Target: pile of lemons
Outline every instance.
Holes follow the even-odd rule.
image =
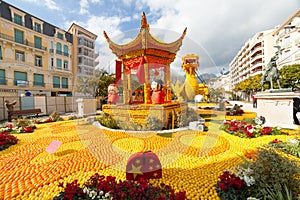
[[[288,135],[272,136],[250,139],[236,137],[219,130],[214,132],[204,132],[187,130],[173,133],[171,137],[162,137],[153,132],[138,132],[114,131],[107,129],[101,129],[89,124],[76,121],[64,121],[38,125],[36,130],[32,133],[20,134],[15,135],[19,140],[18,144],[12,146],[0,152],[0,199],[51,199],[59,194],[64,188],[58,187],[59,183],[69,183],[76,179],[81,185],[95,173],[113,176],[120,180],[126,180],[126,164],[129,157],[136,152],[151,151],[157,154],[162,164],[163,178],[149,180],[153,185],[166,184],[174,188],[176,192],[185,191],[188,199],[219,199],[214,186],[223,170],[234,168],[242,159],[237,155],[242,155],[247,150],[253,150],[275,139],[285,141],[294,136]],[[63,142],[54,153],[49,153],[45,149],[55,140]]]

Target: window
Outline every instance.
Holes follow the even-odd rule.
[[[56,47],[56,53],[61,55],[62,53],[62,47],[61,43],[57,42]]]
[[[57,38],[64,40],[63,39],[63,34],[59,33],[57,34]]]
[[[35,22],[34,25],[34,31],[41,33],[41,24]]]
[[[53,88],[60,88],[60,77],[57,76],[53,76]]]
[[[14,74],[14,84],[18,86],[28,86],[27,75],[27,74],[28,73],[24,72],[15,71]]]
[[[62,60],[60,59],[56,59],[56,67],[58,68],[62,68]]]
[[[62,78],[62,88],[68,88],[68,78]]]
[[[42,74],[34,74],[34,86],[40,86],[44,87],[44,75]]]
[[[82,58],[80,56],[78,59],[78,64],[82,64]]]
[[[64,45],[64,55],[67,56],[68,56],[68,46],[66,45]]]
[[[53,68],[54,64],[54,58],[51,58],[51,65]]]
[[[54,48],[53,41],[51,41],[50,48],[50,53],[54,53]]]
[[[37,66],[41,67],[42,65],[42,56],[36,55],[35,56],[35,66]]]
[[[40,49],[42,49],[42,39],[40,37],[34,36],[34,47]]]
[[[24,32],[17,29],[15,29],[14,32],[15,42],[19,43],[24,44]]]
[[[68,61],[64,60],[64,69],[68,69]]]
[[[14,23],[21,25],[23,24],[22,21],[22,16],[18,15],[19,14],[14,14],[14,20],[13,18]]]
[[[15,60],[25,62],[25,56],[24,52],[16,50],[15,55]]]
[[[5,70],[4,69],[0,69],[0,85],[6,85],[5,72]]]
[[[0,46],[0,60],[2,60],[3,59],[2,54],[2,46]]]

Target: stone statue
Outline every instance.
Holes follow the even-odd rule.
[[[279,55],[283,49],[279,46],[275,46],[273,47],[277,48],[277,52],[275,54],[271,59],[269,63],[263,69],[263,75],[260,84],[263,91],[263,86],[265,82],[269,82],[270,84],[270,89],[273,89],[273,81],[276,81],[279,87],[280,88],[281,88],[279,80],[280,78],[279,70],[278,70],[276,62],[278,60],[279,56]]]
[[[17,101],[16,103],[16,100],[11,103],[10,104],[9,100],[5,100],[5,104],[8,111],[8,112],[13,111],[13,106],[16,105]]]

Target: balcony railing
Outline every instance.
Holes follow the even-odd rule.
[[[56,53],[62,55],[63,52],[60,50],[56,50]]]
[[[16,42],[14,37],[6,34],[0,33],[0,38],[3,39],[16,43],[22,44],[36,49],[40,49],[44,51],[48,50],[46,49],[48,48],[43,46],[37,47],[35,47],[37,46],[33,43],[26,40],[24,41],[20,41]]]
[[[39,86],[44,87],[45,85],[45,83],[41,82],[34,81],[34,86]]]
[[[22,80],[15,80],[14,83],[14,85],[19,86],[28,86],[28,81]]]
[[[6,85],[7,83],[6,79],[0,78],[0,85]]]
[[[53,84],[53,88],[60,88],[60,84]]]
[[[62,88],[68,88],[68,85],[66,84],[62,84]]]

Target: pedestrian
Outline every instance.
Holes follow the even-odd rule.
[[[253,108],[257,108],[257,97],[256,99],[255,94],[252,95],[253,103]]]
[[[293,118],[296,125],[300,125],[299,118],[298,120],[297,113],[300,112],[300,98],[293,98]]]

